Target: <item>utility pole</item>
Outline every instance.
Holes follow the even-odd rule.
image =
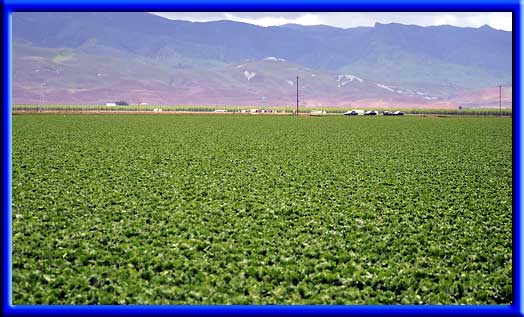
[[[43,111],[44,105],[44,98],[45,92],[44,87],[46,86],[46,82],[43,82],[41,85],[41,106],[39,110],[40,111],[38,112]]]
[[[501,103],[501,87],[503,86],[499,85],[499,115],[502,116]]]
[[[296,96],[296,114],[298,117],[299,113],[299,94],[298,96],[299,92],[299,78],[297,75],[296,80],[296,91],[297,89]]]

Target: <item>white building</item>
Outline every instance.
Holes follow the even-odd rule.
[[[312,110],[310,114],[312,116],[316,116],[325,115],[326,113],[326,111],[322,110]]]

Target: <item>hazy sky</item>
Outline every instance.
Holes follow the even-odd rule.
[[[221,20],[230,20],[265,26],[271,26],[292,23],[307,25],[317,25],[321,24],[344,28],[363,26],[373,26],[375,22],[386,23],[392,23],[413,24],[422,26],[439,25],[451,25],[463,27],[479,27],[486,24],[496,29],[512,31],[512,19],[511,12],[157,12],[153,13],[172,19],[183,20],[198,22]]]

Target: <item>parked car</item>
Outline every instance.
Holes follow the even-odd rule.
[[[385,116],[400,116],[404,115],[404,113],[400,111],[390,112],[392,111],[384,111],[383,114]]]
[[[379,113],[376,111],[367,111],[363,114],[366,115],[376,115]]]
[[[354,110],[350,110],[352,111],[348,111],[343,114],[345,115],[354,116],[358,115],[358,112]]]

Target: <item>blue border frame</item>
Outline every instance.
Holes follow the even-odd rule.
[[[210,315],[271,315],[302,316],[325,315],[340,316],[344,315],[363,316],[415,316],[419,315],[432,316],[524,316],[522,288],[523,284],[522,267],[522,235],[521,231],[523,223],[521,198],[524,194],[521,184],[522,176],[521,162],[522,136],[521,123],[523,118],[521,92],[521,36],[522,26],[521,17],[523,5],[517,0],[429,0],[425,1],[413,0],[286,0],[281,1],[275,0],[151,0],[79,0],[72,2],[64,0],[2,0],[2,49],[3,55],[1,125],[2,158],[1,162],[2,188],[2,292],[1,303],[3,316],[29,316],[36,315],[55,316],[78,315],[82,316],[101,315],[131,315],[135,316],[152,315],[193,315],[197,316]],[[11,117],[11,13],[18,11],[326,11],[360,11],[365,12],[384,11],[509,11],[513,13],[513,149],[513,305],[426,305],[422,306],[410,305],[296,305],[276,305],[272,306],[258,305],[240,305],[236,306],[218,305],[180,305],[90,306],[12,305],[11,262]]]

